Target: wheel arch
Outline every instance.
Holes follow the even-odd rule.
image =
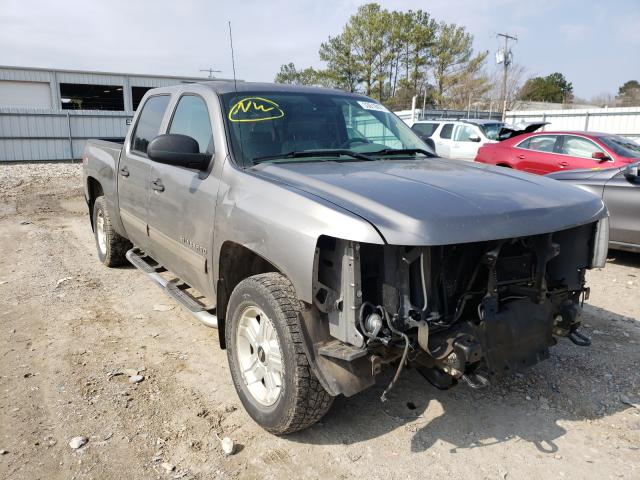
[[[226,312],[230,296],[236,286],[243,280],[251,276],[263,273],[276,272],[286,276],[286,274],[272,262],[253,250],[241,244],[228,240],[223,243],[220,251],[216,289],[216,309],[218,321],[218,328],[219,342],[222,349],[226,349],[225,334]]]
[[[96,199],[104,194],[104,190],[101,183],[94,177],[88,175],[87,180],[87,194],[88,192],[87,205],[89,210],[89,214],[92,230],[94,229],[93,216],[93,209]]]

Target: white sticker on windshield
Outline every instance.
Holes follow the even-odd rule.
[[[373,110],[377,111],[388,112],[388,110],[382,105],[377,103],[371,102],[361,101],[357,101],[358,104],[363,108],[369,110]]]

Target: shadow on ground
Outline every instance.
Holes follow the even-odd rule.
[[[411,438],[411,452],[424,452],[440,440],[452,445],[451,453],[517,440],[531,442],[542,453],[553,454],[559,450],[556,441],[567,432],[558,422],[564,420],[575,421],[605,417],[629,407],[619,402],[619,393],[639,382],[640,376],[634,364],[633,345],[625,344],[620,330],[612,327],[615,322],[629,322],[628,318],[587,306],[584,313],[585,320],[590,326],[585,333],[600,331],[590,347],[577,347],[564,338],[552,349],[550,358],[530,369],[503,379],[484,390],[472,390],[463,385],[447,391],[439,391],[426,382],[415,370],[405,371],[386,403],[380,402],[380,396],[394,373],[386,370],[376,386],[351,398],[337,398],[331,410],[319,425],[289,437],[292,441],[314,444],[352,444],[379,437],[402,427]],[[632,328],[634,336],[640,337],[637,329]]]
[[[618,265],[626,266],[631,267],[640,268],[640,253],[616,250],[612,250],[610,249],[608,253],[608,262]]]

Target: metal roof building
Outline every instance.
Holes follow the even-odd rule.
[[[131,118],[141,99],[148,89],[210,79],[199,77],[183,77],[52,69],[0,66],[0,162],[17,161],[46,161],[80,159],[86,138],[120,138],[125,136],[128,127],[127,120]]]

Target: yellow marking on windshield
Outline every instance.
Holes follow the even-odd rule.
[[[277,119],[285,116],[284,112],[280,109],[278,104],[271,100],[260,97],[249,97],[240,100],[233,105],[229,112],[228,117],[231,122],[253,122]]]

